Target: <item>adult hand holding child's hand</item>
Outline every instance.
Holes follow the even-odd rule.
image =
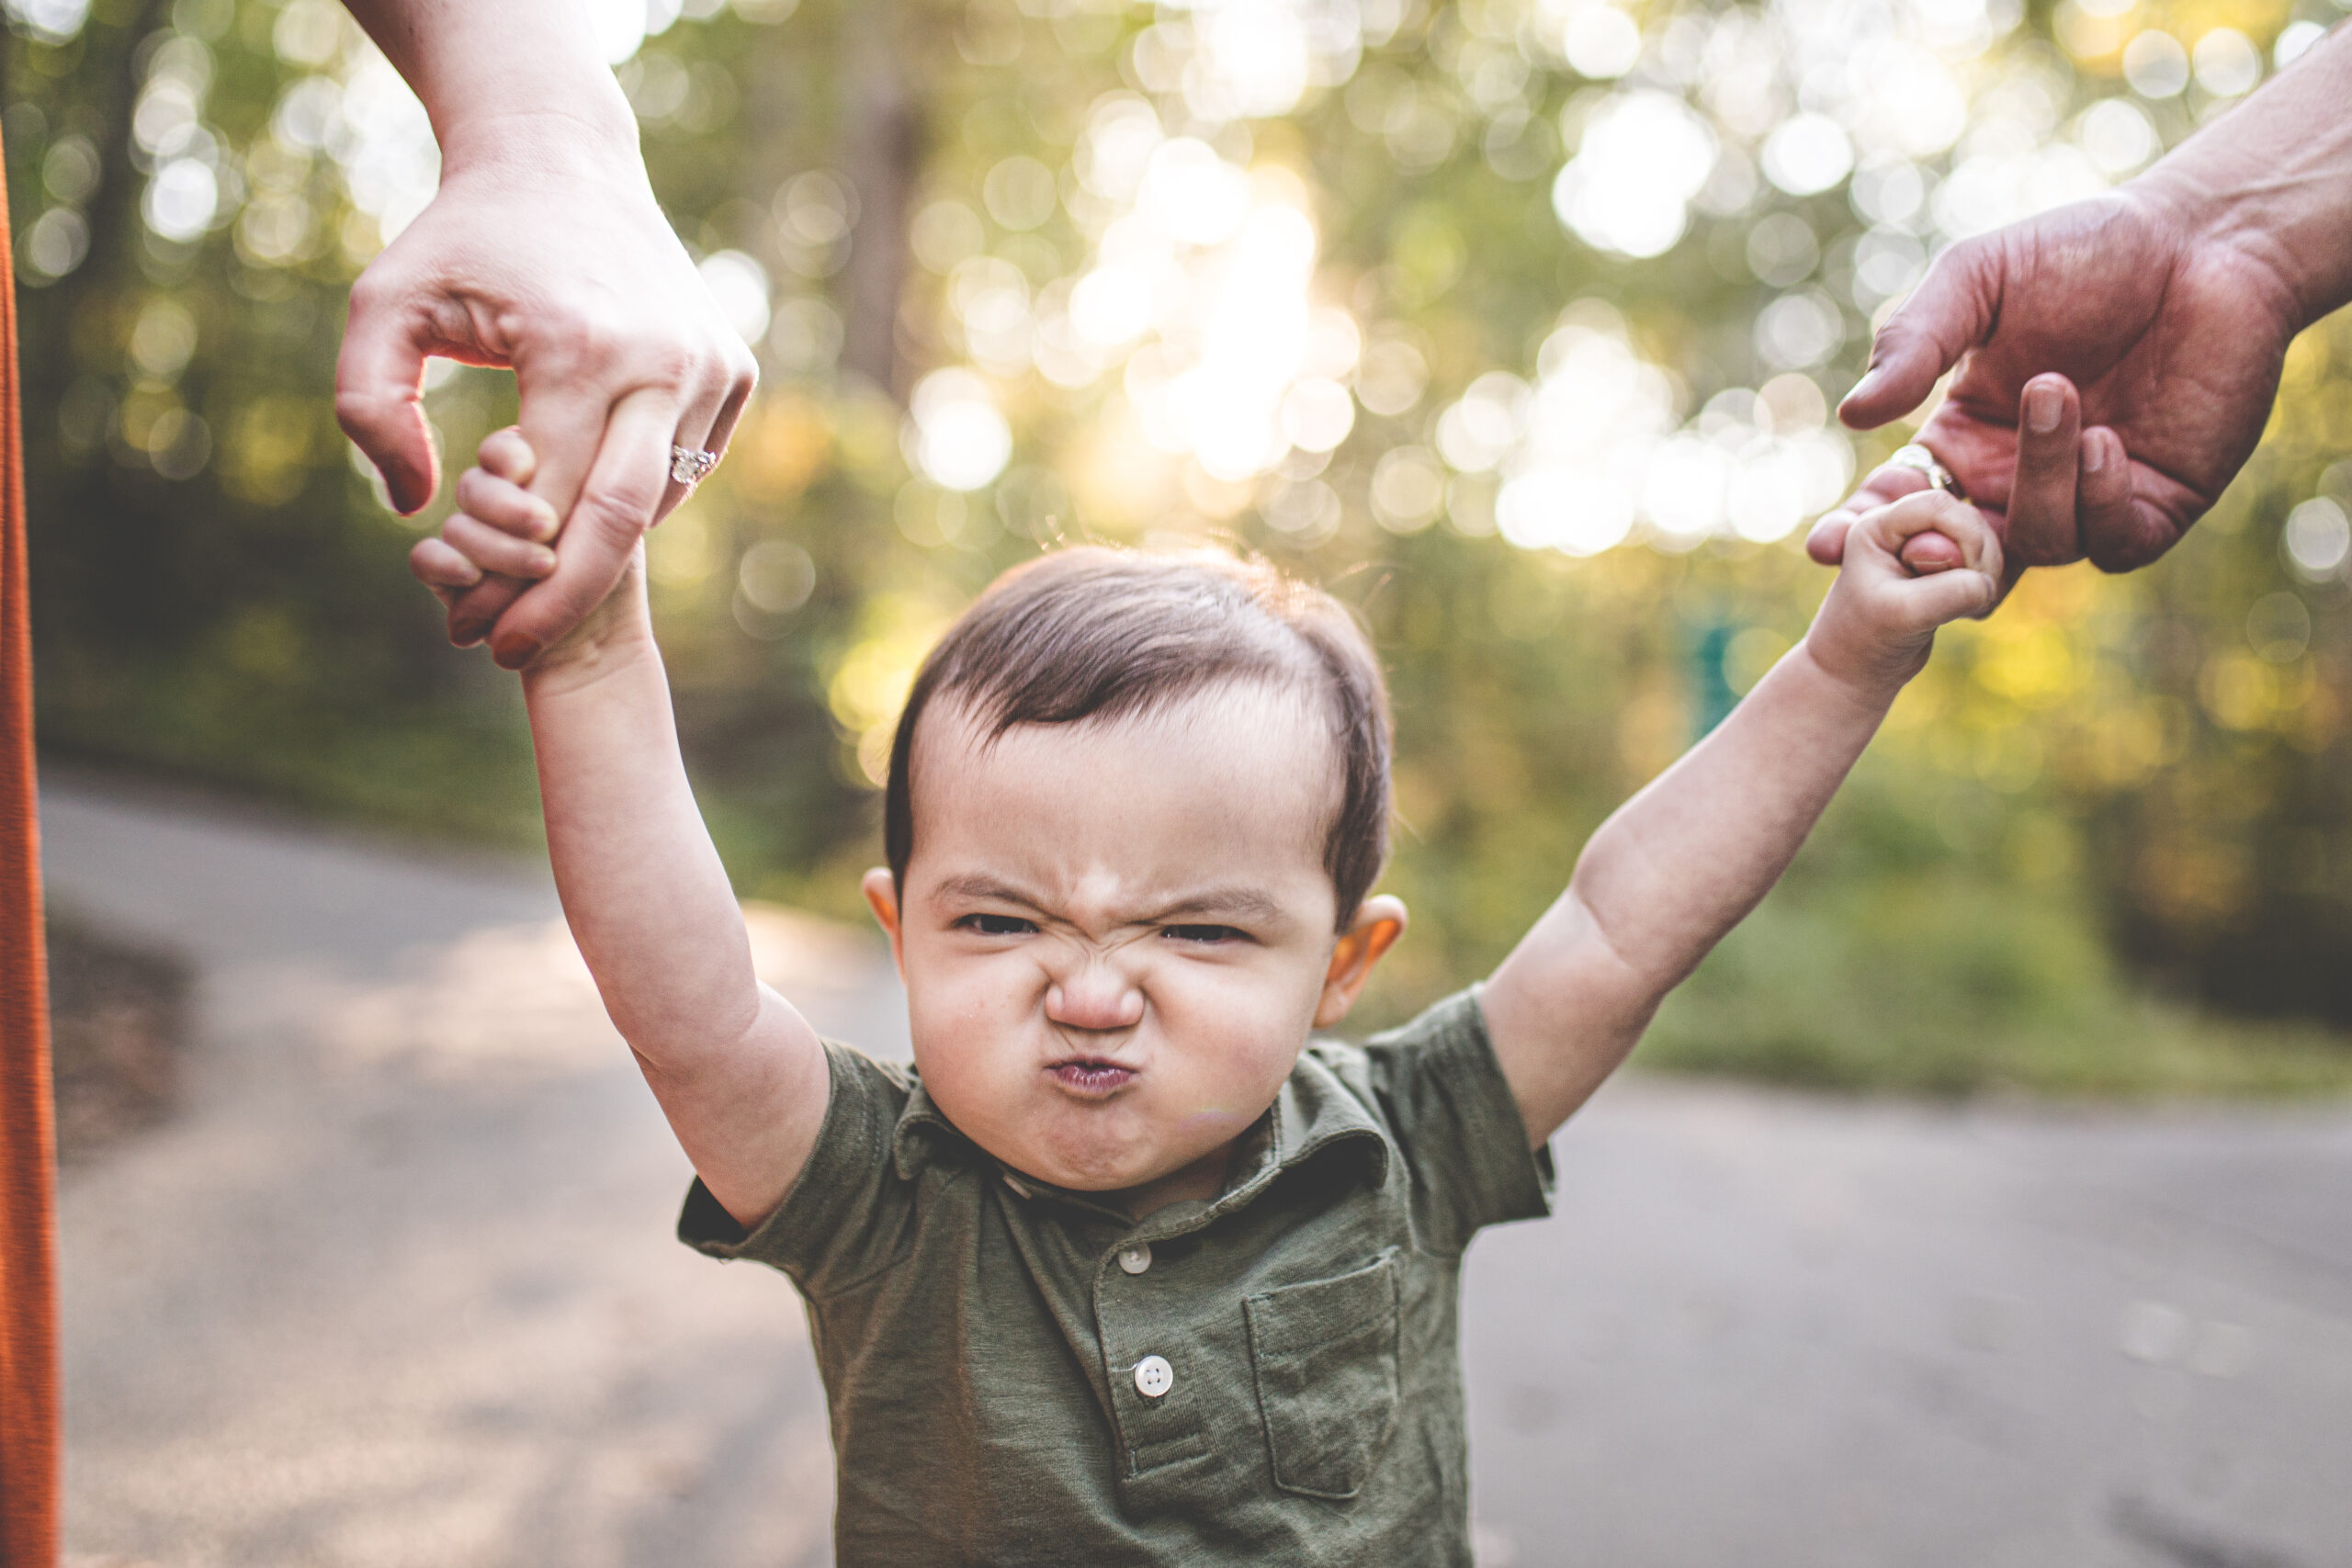
[[[457,486],[459,509],[447,519],[440,533],[419,541],[411,553],[412,572],[455,613],[463,598],[494,575],[530,585],[560,571],[556,553],[544,543],[557,533],[553,509],[532,487],[539,468],[536,455],[516,426],[492,432],[480,446],[476,465],[463,472]],[[619,647],[651,646],[650,626],[643,606],[642,545],[634,545],[623,558],[621,573],[604,597],[530,668],[540,678],[558,667],[594,666]]]
[[[2132,570],[2162,556],[2217,500],[2257,445],[2276,396],[2287,347],[2300,331],[2352,299],[2352,118],[2342,111],[2352,84],[2352,28],[2337,28],[2252,96],[2124,186],[1953,245],[1876,333],[1869,372],[1842,404],[1840,416],[1856,429],[1881,426],[1921,404],[1945,372],[1957,371],[1917,437],[2001,530],[2010,583],[2027,567],[2089,559],[2107,571]],[[1871,473],[1852,499],[1815,525],[1807,549],[1822,564],[1838,562],[1858,514],[1923,487],[1918,469],[1892,464]],[[1904,552],[1913,566],[1954,562],[1950,544],[1921,535]]]
[[[2026,568],[2089,558],[2107,570],[2130,570],[2160,557],[2213,502],[2257,443],[2300,314],[2290,291],[2258,255],[2203,231],[2185,206],[2142,189],[2080,202],[1952,248],[1877,334],[1870,371],[1840,407],[1843,419],[1862,429],[1880,425],[1923,402],[1945,371],[1959,370],[1917,436],[2004,532],[2010,582]],[[1846,531],[1860,511],[1918,491],[1927,481],[1919,470],[1890,464],[1871,475],[1852,500],[1817,523],[1807,547],[1824,564],[1837,561]],[[1951,564],[1951,550],[1926,540],[1908,558]]]
[[[399,510],[412,513],[430,501],[439,480],[420,389],[428,355],[514,369],[521,396],[520,425],[537,458],[527,486],[561,528],[552,570],[520,574],[504,565],[450,600],[450,637],[463,646],[489,637],[500,664],[518,669],[605,600],[645,530],[692,488],[672,478],[672,450],[722,452],[756,380],[752,355],[718,309],[653,197],[638,149],[635,118],[572,5],[557,0],[435,5],[427,0],[349,0],[352,9],[431,111],[444,164],[434,202],[379,255],[356,284],[337,377],[337,416],[353,440],[378,467]]]

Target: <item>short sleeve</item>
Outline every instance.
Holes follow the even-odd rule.
[[[1437,1002],[1410,1022],[1364,1042],[1367,1072],[1414,1181],[1416,1222],[1427,1247],[1449,1255],[1461,1252],[1478,1230],[1491,1224],[1550,1214],[1555,1179],[1549,1145],[1531,1152],[1526,1126],[1490,1041],[1475,988]]]
[[[903,1236],[911,1207],[909,1183],[899,1178],[892,1157],[894,1132],[910,1097],[910,1084],[901,1071],[846,1046],[827,1041],[830,1083],[827,1111],[808,1162],[784,1201],[767,1219],[748,1234],[696,1178],[691,1186],[676,1228],[679,1240],[697,1250],[722,1259],[748,1258],[786,1272],[809,1296],[822,1297],[886,1266]]]

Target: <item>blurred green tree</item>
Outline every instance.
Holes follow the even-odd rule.
[[[762,355],[766,382],[726,465],[652,539],[650,563],[691,761],[739,886],[846,912],[875,845],[871,793],[906,680],[936,630],[1001,568],[1057,539],[1228,540],[1294,564],[1363,608],[1392,668],[1399,730],[1397,888],[1420,917],[1372,1005],[1390,1017],[1490,964],[1562,883],[1581,839],[1796,638],[1824,583],[1793,540],[1901,433],[1851,439],[1828,416],[1883,313],[1945,243],[2125,178],[2257,85],[2335,19],[2320,0],[1838,0],[1671,6],[1595,0],[588,0],[639,120],[656,186],[717,297]],[[332,423],[326,396],[348,280],[430,196],[437,163],[422,111],[331,0],[6,0],[6,137],[24,317],[44,743],[438,827],[528,836],[529,760],[510,682],[439,645],[437,613],[400,563],[420,526],[390,516]],[[2352,1058],[2307,1031],[2203,1024],[2146,989],[2352,1022],[2352,333],[2336,321],[2299,343],[2269,440],[2216,512],[2163,567],[2131,579],[2036,573],[1993,622],[1953,632],[1790,883],[1668,1009],[1653,1059],[1834,1083],[2293,1086],[2352,1076]],[[452,455],[512,413],[503,377],[437,367],[427,405]]]

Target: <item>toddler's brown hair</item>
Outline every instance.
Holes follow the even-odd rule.
[[[1020,724],[1062,724],[1148,713],[1226,681],[1255,681],[1312,691],[1322,697],[1340,774],[1340,801],[1327,830],[1322,859],[1334,885],[1342,931],[1380,874],[1387,852],[1391,728],[1384,682],[1369,641],[1351,614],[1330,595],[1262,561],[1212,552],[1151,553],[1090,546],[1062,549],[1007,571],[992,583],[930,653],[917,674],[895,733],[885,797],[886,853],[900,894],[913,845],[910,774],[916,727],[928,705],[943,697],[964,706],[991,740]]]

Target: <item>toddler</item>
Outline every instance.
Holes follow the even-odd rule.
[[[678,1228],[690,1246],[783,1269],[806,1299],[838,1458],[837,1560],[854,1564],[1469,1563],[1457,1293],[1464,1248],[1482,1226],[1548,1212],[1548,1138],[1630,1052],[1662,998],[1775,882],[1946,621],[1990,609],[2001,574],[1997,540],[1972,508],[1930,490],[1862,517],[1811,630],[1724,723],[1593,834],[1562,895],[1490,977],[1361,1046],[1326,1042],[1408,921],[1398,899],[1373,893],[1386,851],[1389,729],[1378,662],[1351,617],[1328,596],[1254,561],[1081,547],[1050,554],[1000,577],[929,655],[897,728],[885,805],[888,862],[863,884],[907,987],[913,1071],[820,1039],[786,999],[756,981],[738,906],[689,793],[639,572],[524,673],[552,858],[568,919],[609,1010],[697,1172]],[[417,575],[446,594],[493,571],[543,576],[554,523],[519,434],[487,439],[443,536],[418,546]],[[1934,551],[1951,570],[1914,576],[1899,559],[1906,540],[1933,532]]]

